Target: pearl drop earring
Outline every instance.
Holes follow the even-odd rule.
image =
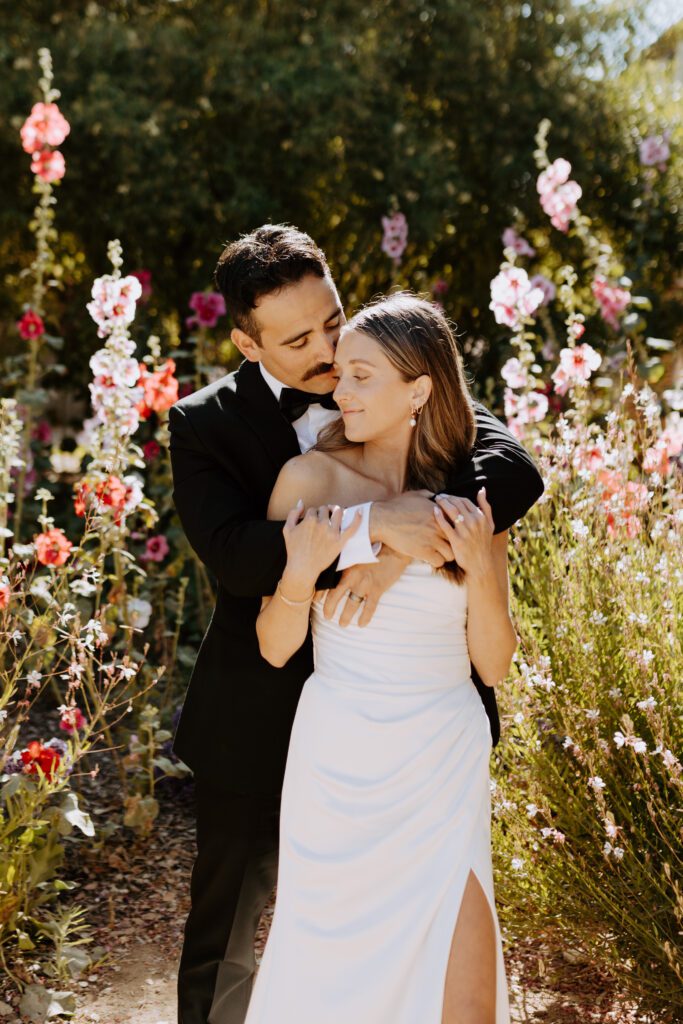
[[[411,408],[411,417],[409,422],[410,426],[414,428],[417,424],[417,415],[420,410],[419,409]]]

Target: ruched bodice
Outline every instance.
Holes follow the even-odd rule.
[[[385,592],[370,623],[363,627],[352,624],[341,629],[338,624],[342,601],[333,620],[327,620],[323,614],[323,602],[320,597],[314,602],[312,620],[316,674],[331,680],[343,681],[343,685],[373,690],[404,692],[450,687],[459,683],[471,685],[471,670],[466,638],[467,586],[456,584],[423,562],[411,562],[397,582]]]

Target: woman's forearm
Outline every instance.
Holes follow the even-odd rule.
[[[513,655],[518,645],[518,639],[509,613],[508,594],[504,593],[492,566],[490,570],[476,575],[467,574],[468,599],[467,636],[470,658],[485,685],[494,686],[507,676]]]
[[[314,593],[315,582],[288,572],[286,567],[276,591],[262,608],[256,622],[256,630],[262,657],[275,667],[283,667],[292,656],[303,644],[309,628],[310,608]]]

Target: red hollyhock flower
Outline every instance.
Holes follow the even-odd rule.
[[[73,545],[65,536],[63,530],[57,528],[53,528],[34,537],[37,560],[44,565],[62,566],[67,560]]]
[[[37,774],[39,769],[43,772],[48,779],[52,778],[54,772],[60,763],[61,757],[59,753],[56,749],[43,746],[39,741],[33,741],[28,744],[27,749],[21,752],[21,758],[24,764],[24,772],[27,774]]]
[[[143,449],[144,457],[146,461],[151,462],[155,460],[159,455],[161,450],[158,442],[154,440],[150,440],[144,444]]]
[[[40,336],[45,332],[44,323],[41,317],[36,313],[29,309],[24,314],[21,319],[17,322],[17,326],[20,336],[25,340],[30,340]]]
[[[178,399],[178,381],[173,375],[177,366],[173,359],[167,359],[161,370],[150,372],[144,363],[140,363],[140,377],[138,383],[144,390],[143,398],[138,405],[138,413],[142,419],[147,419],[153,411],[158,413],[169,409]]]

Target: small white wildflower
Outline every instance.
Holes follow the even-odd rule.
[[[38,670],[33,670],[27,674],[26,680],[29,685],[30,686],[34,687],[39,685],[42,679],[42,675]]]
[[[8,715],[8,712],[4,709],[0,709],[0,722],[1,722],[5,721]]]
[[[642,710],[653,709],[657,705],[657,701],[653,696],[649,696],[649,697],[643,700],[637,702],[636,707]]]
[[[589,652],[593,650],[594,646],[592,641],[588,641],[581,644],[583,652]]]
[[[511,860],[511,866],[514,871],[519,871],[523,869],[524,863],[524,859],[517,857],[513,857]]]
[[[32,544],[23,544],[15,543],[12,547],[12,552],[15,557],[21,560],[28,560],[32,558],[35,553],[35,546]]]
[[[13,531],[3,526],[0,530],[0,538],[7,539],[13,535]]]
[[[641,754],[647,752],[647,746],[646,742],[642,739],[638,737],[635,737],[630,740],[630,744],[632,747],[635,753]]]
[[[589,621],[597,625],[603,625],[607,621],[606,616],[602,613],[598,611],[593,611],[589,617]]]
[[[614,847],[613,852],[614,857],[619,860],[623,859],[624,853],[624,849],[620,847]]]
[[[607,786],[599,775],[588,779],[588,784],[592,787],[595,792],[599,792]]]
[[[526,811],[527,815],[530,819],[534,817],[538,813],[539,809],[534,803],[528,803],[526,806]]]
[[[589,720],[597,720],[600,716],[600,711],[597,709],[584,709],[586,715]]]
[[[622,696],[622,690],[618,687],[613,687],[608,691],[608,695],[613,699],[615,699]]]
[[[514,716],[513,721],[517,724],[521,724],[524,720],[524,716],[523,712],[517,712]]]
[[[616,731],[613,736],[614,742],[618,749],[620,749],[627,743],[627,739],[625,735],[620,731]]]
[[[654,658],[654,654],[650,649],[646,649],[642,652],[641,657],[642,661],[647,665],[651,663]]]
[[[609,841],[605,841],[603,847],[603,851],[605,855],[609,855],[612,851],[612,845]]]
[[[75,593],[86,598],[96,591],[96,587],[85,578],[73,580],[70,584],[70,589]]]
[[[569,747],[574,746],[574,743],[572,739],[569,735],[566,735],[563,741],[563,746],[566,750]]]
[[[619,827],[617,826],[608,819],[604,819],[605,832],[609,838],[616,838],[618,834]]]
[[[36,500],[41,501],[50,501],[54,499],[54,495],[46,488],[43,487],[38,489],[35,494]]]
[[[67,602],[64,606],[60,615],[59,620],[59,625],[65,625],[75,617],[76,609],[75,605],[69,602]]]
[[[570,521],[570,525],[575,536],[581,538],[586,537],[589,533],[589,527],[579,518],[575,518]]]
[[[667,749],[663,750],[661,755],[663,760],[666,767],[671,768],[675,767],[679,763],[677,759],[670,749],[666,748]]]

